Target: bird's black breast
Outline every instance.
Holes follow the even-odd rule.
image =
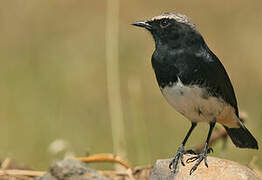
[[[209,94],[209,95],[221,98],[226,102],[233,106],[238,117],[238,112],[237,103],[232,85],[230,80],[222,64],[216,56],[210,51],[206,45],[198,49],[185,49],[185,48],[173,50],[163,49],[156,49],[152,56],[152,65],[156,75],[157,81],[160,87],[163,88],[166,86],[170,86],[178,81],[178,76],[184,85],[196,85],[205,88]]]
[[[165,54],[161,54],[161,52],[156,51],[153,53],[152,60],[152,65],[155,72],[158,84],[161,88],[163,88],[171,83],[175,83],[177,81],[177,77],[179,72],[179,69],[176,67],[175,58],[174,58],[172,63],[169,58]]]
[[[170,50],[161,49],[161,50],[158,49],[153,53],[152,58],[152,65],[155,72],[158,83],[161,88],[163,88],[177,82],[178,78],[178,77],[182,80],[183,84],[188,85],[197,84],[195,83],[202,84],[203,82],[203,71],[201,71],[201,66],[197,59],[196,58],[195,54],[193,53],[189,50],[182,49]]]

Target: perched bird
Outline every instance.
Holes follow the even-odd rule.
[[[147,29],[152,35],[155,42],[155,50],[152,56],[152,64],[158,84],[163,95],[171,106],[191,121],[192,124],[169,166],[175,172],[180,161],[184,166],[183,155],[188,153],[196,155],[186,160],[186,162],[196,162],[190,171],[190,175],[195,171],[200,163],[204,160],[205,165],[208,167],[207,160],[207,154],[212,150],[209,146],[209,141],[214,127],[217,122],[223,125],[234,144],[238,147],[243,148],[247,148],[258,149],[257,141],[240,120],[237,102],[232,84],[226,71],[222,64],[213,52],[209,49],[202,36],[197,29],[195,24],[187,16],[176,13],[165,13],[146,21],[138,21],[132,24]],[[210,127],[204,148],[200,154],[196,154],[191,150],[185,150],[184,147],[191,133],[196,126],[198,122],[208,122]]]

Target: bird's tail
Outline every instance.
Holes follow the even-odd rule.
[[[245,124],[240,123],[241,128],[229,128],[225,126],[224,126],[228,134],[233,142],[237,147],[244,148],[258,149],[258,145],[256,140],[253,136],[244,125]]]

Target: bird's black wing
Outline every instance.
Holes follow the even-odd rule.
[[[197,51],[196,53],[184,54],[185,56],[181,65],[183,65],[188,66],[184,72],[181,72],[182,77],[184,82],[188,84],[199,84],[207,89],[208,93],[214,96],[222,98],[226,102],[230,104],[235,110],[236,115],[239,115],[235,93],[229,77],[224,67],[220,61],[212,51],[205,45],[201,51]],[[180,69],[182,68],[177,68]]]

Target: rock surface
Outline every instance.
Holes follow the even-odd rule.
[[[179,162],[178,172],[175,174],[171,172],[168,166],[171,159],[157,160],[153,168],[150,178],[150,180],[222,180],[220,179],[227,180],[262,180],[252,170],[245,166],[239,164],[235,162],[227,160],[209,156],[208,155],[207,160],[209,167],[206,167],[203,162],[199,165],[196,171],[191,175],[189,175],[190,170],[194,164],[194,162],[188,163],[183,167]],[[189,156],[184,156],[184,160],[192,156],[188,155]]]
[[[49,168],[49,172],[47,173],[43,176],[36,178],[36,180],[112,180],[108,178],[97,173],[95,169],[90,168],[84,163],[74,160],[69,159],[67,160],[59,161],[55,163]]]

